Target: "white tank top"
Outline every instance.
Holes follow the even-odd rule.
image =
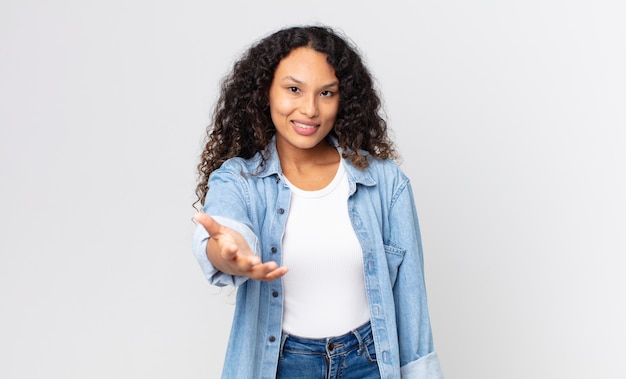
[[[283,278],[284,300],[283,329],[286,333],[306,338],[320,338],[343,335],[370,320],[364,281],[362,249],[353,229],[348,213],[347,205],[349,186],[344,166],[340,163],[336,176],[328,186],[320,190],[306,191],[299,189],[286,180],[292,192],[289,213],[283,240],[283,265],[290,270]]]

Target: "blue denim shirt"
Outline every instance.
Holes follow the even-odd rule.
[[[344,160],[350,187],[348,206],[349,215],[363,252],[365,285],[377,358],[382,378],[443,378],[437,356],[434,351],[426,297],[421,240],[412,190],[408,179],[393,162],[388,160],[371,159],[367,169],[358,169],[348,160]],[[232,158],[210,175],[208,192],[203,210],[221,223],[240,232],[253,250],[264,262],[272,260],[281,265],[281,245],[290,203],[291,192],[284,180],[275,146],[271,144],[268,149],[269,156],[263,167],[259,169],[260,154],[250,159]],[[206,249],[208,234],[202,226],[198,226],[193,238],[193,251],[205,275],[211,284],[222,286],[238,286],[235,312],[222,377],[228,379],[275,378],[279,354],[283,306],[282,279],[266,282],[224,274],[216,269],[207,258]]]

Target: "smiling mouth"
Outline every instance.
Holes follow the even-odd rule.
[[[299,122],[295,121],[291,121],[294,126],[304,129],[312,129],[317,127],[319,125],[317,124],[306,124]]]

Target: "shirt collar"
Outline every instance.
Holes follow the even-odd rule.
[[[258,176],[262,177],[266,177],[274,175],[282,176],[282,171],[276,147],[276,137],[274,136],[268,145],[267,149],[264,152],[258,153],[256,159],[260,165],[261,162],[261,158],[260,154],[265,154],[267,158],[263,168],[259,169]],[[359,184],[370,186],[376,185],[376,182],[370,172],[370,168],[360,169],[353,165],[350,159],[341,158],[343,162],[350,181]],[[342,149],[338,146],[338,142],[335,136],[330,136],[330,141],[332,145],[336,147],[340,154],[342,153]],[[364,151],[361,153],[369,156],[368,152]],[[368,157],[370,159],[374,159],[376,158]]]

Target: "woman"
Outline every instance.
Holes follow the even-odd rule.
[[[289,27],[270,35],[253,45],[235,65],[231,74],[225,79],[199,166],[200,179],[196,191],[204,209],[194,217],[199,224],[194,235],[194,252],[208,280],[214,285],[238,287],[236,308],[222,378],[442,378],[432,339],[424,283],[421,241],[410,182],[392,161],[396,154],[380,112],[380,102],[370,75],[355,48],[329,27]]]

